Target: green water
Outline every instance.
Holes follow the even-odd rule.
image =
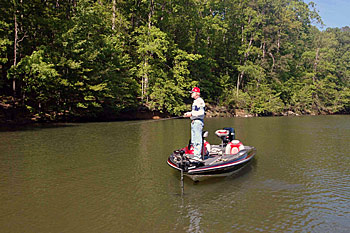
[[[208,141],[213,144],[221,141],[214,134],[214,130],[226,127],[234,127],[238,138],[245,144],[257,147],[257,153],[254,161],[237,175],[224,178],[218,178],[196,183],[185,177],[185,193],[181,196],[180,175],[166,164],[167,157],[174,150],[187,144],[190,134],[190,121],[185,119],[149,121],[46,125],[13,129],[9,128],[0,130],[0,232],[273,232],[348,232],[350,228],[350,116],[306,116],[301,117],[249,118],[214,118],[205,120],[205,129],[209,131]]]

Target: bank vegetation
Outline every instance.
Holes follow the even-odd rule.
[[[3,120],[15,120],[19,118],[30,118],[39,120],[66,121],[77,119],[116,119],[126,113],[146,111],[176,116],[188,110],[191,103],[188,92],[194,86],[199,86],[206,101],[213,108],[223,109],[227,112],[258,116],[296,114],[346,114],[350,112],[350,27],[321,29],[313,25],[323,26],[314,3],[307,4],[300,0],[190,0],[186,1],[152,0],[58,0],[54,1],[42,0],[25,1],[13,0],[3,2],[0,7],[0,115]]]

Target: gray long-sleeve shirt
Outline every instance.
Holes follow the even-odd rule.
[[[195,120],[198,119],[203,120],[205,115],[205,104],[204,100],[200,97],[196,98],[198,99],[195,99],[192,105],[192,108],[191,115],[192,113],[191,120]]]

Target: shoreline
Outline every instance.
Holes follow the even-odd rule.
[[[40,125],[54,125],[72,123],[81,123],[104,122],[138,121],[145,120],[157,120],[177,117],[180,118],[182,117],[156,111],[152,111],[147,109],[143,109],[141,110],[135,110],[127,111],[123,112],[118,115],[102,115],[102,117],[80,117],[72,118],[64,120],[63,119],[55,120],[43,119],[27,114],[23,114],[23,112],[13,119],[9,119],[5,117],[5,114],[0,115],[0,128],[6,128],[32,126],[37,124]],[[295,116],[309,116],[332,115],[349,115],[348,113],[340,114],[335,114],[323,113],[319,114],[313,113],[301,114],[290,111],[288,111],[281,113],[274,113],[270,115],[262,116],[257,115],[259,114],[251,114],[244,110],[240,109],[228,109],[223,106],[218,106],[208,105],[206,112],[206,118],[214,118],[218,117],[237,118],[264,117],[272,117]],[[12,117],[17,114],[11,113],[6,115],[11,115]]]

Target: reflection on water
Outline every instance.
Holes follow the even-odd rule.
[[[350,227],[350,189],[349,153],[350,129],[349,116],[318,116],[314,117],[242,118],[217,118],[205,120],[205,129],[209,131],[208,141],[213,144],[221,141],[213,134],[216,129],[231,126],[235,128],[237,136],[243,143],[257,147],[257,155],[251,164],[236,175],[224,178],[215,178],[197,183],[185,178],[185,193],[181,195],[180,174],[166,165],[167,156],[174,150],[187,144],[190,136],[190,124],[186,119],[140,122],[119,122],[59,125],[0,131],[0,232],[260,232],[347,232]]]

